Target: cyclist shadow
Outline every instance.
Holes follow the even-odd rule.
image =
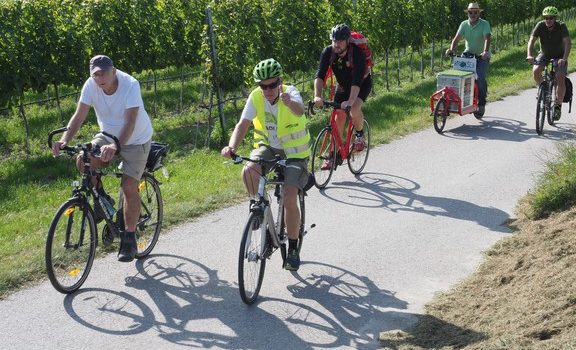
[[[391,311],[391,309],[402,310],[407,309],[407,303],[397,298],[394,293],[380,288],[369,278],[329,264],[313,261],[304,261],[303,265],[313,264],[312,268],[301,269],[310,272],[307,276],[296,272],[292,274],[297,278],[298,282],[287,287],[295,298],[313,300],[329,311],[344,328],[348,330],[347,341],[356,348],[367,348],[380,347],[381,345],[378,341],[380,332],[403,329],[408,333],[420,320],[434,318],[428,315],[422,315],[399,311]],[[470,330],[466,330],[438,319],[436,319],[436,326],[446,329],[452,329],[457,334],[469,333],[471,337],[468,345],[479,340],[480,334]],[[450,345],[450,339],[445,339],[444,334],[434,344],[439,347]],[[404,344],[414,344],[416,339],[408,338]],[[396,346],[403,345],[397,342]]]
[[[264,333],[274,334],[274,340],[282,344],[291,344],[292,348],[311,349],[317,346],[326,347],[335,347],[343,345],[342,340],[343,329],[329,317],[303,304],[272,298],[261,298],[257,306],[247,307],[240,300],[236,285],[219,279],[216,271],[194,260],[176,255],[158,254],[136,262],[138,274],[126,278],[126,286],[147,294],[143,298],[140,292],[132,294],[104,289],[83,289],[64,298],[64,306],[69,315],[80,324],[99,332],[114,335],[133,335],[154,329],[163,340],[180,345],[208,348],[215,347],[227,349],[250,348],[266,348],[271,340]],[[318,344],[302,337],[303,329],[311,329],[328,334],[330,344]],[[266,304],[288,303],[282,310],[293,310],[280,316],[277,311],[269,312]],[[212,329],[227,329],[222,333],[216,333]],[[149,299],[154,303],[149,305],[142,301]]]
[[[534,137],[542,137],[536,133],[534,125],[530,126],[525,122],[503,117],[485,115],[479,124],[463,124],[457,127],[450,129],[446,129],[442,135],[449,138],[465,140],[499,140],[517,142],[523,142]],[[560,141],[574,138],[573,131],[569,126],[574,124],[564,124],[559,127],[557,123],[557,127],[544,126],[552,129],[545,129],[543,136],[549,139]]]
[[[442,135],[450,138],[464,140],[497,140],[517,142],[523,142],[535,137],[543,137],[554,140],[559,141],[569,140],[574,138],[574,132],[575,124],[557,122],[555,126],[551,126],[546,123],[544,127],[544,135],[538,135],[534,126],[518,120],[503,117],[486,115],[478,124],[464,124],[452,129],[446,129]],[[530,118],[526,115],[526,119]]]
[[[408,211],[434,216],[440,216],[475,222],[494,231],[509,233],[509,229],[502,225],[509,219],[509,214],[497,208],[480,206],[460,199],[421,195],[416,192],[421,186],[412,180],[400,176],[371,172],[356,176],[357,181],[348,181],[334,182],[332,187],[326,189],[321,193],[332,200],[357,207],[383,207],[393,212]],[[332,190],[336,190],[333,195],[330,194]]]

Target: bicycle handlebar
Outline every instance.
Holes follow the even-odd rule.
[[[282,166],[281,161],[283,160],[279,155],[275,155],[275,159],[273,160],[266,160],[262,158],[253,159],[248,157],[246,157],[233,153],[230,154],[232,160],[234,164],[239,164],[245,161],[256,163],[261,164],[259,165],[265,164],[269,164],[280,163]]]
[[[76,147],[64,146],[61,150],[71,153],[78,153],[78,151],[84,149],[89,148],[88,144],[92,145],[89,141],[88,143],[82,144],[77,145]],[[48,147],[52,150],[52,140],[55,135],[63,133],[69,129],[66,127],[62,127],[64,128],[57,129],[50,132],[48,136]],[[115,155],[119,154],[121,149],[120,143],[117,137],[111,134],[104,131],[100,131],[100,133],[112,139],[116,146],[116,150]],[[100,147],[96,147],[93,152],[98,151]]]
[[[556,67],[558,59],[551,59],[545,64],[547,65],[552,64],[552,66]],[[540,61],[537,61],[536,58],[533,58],[533,63],[532,61],[531,65],[539,65],[543,62]],[[526,58],[526,61],[528,61],[528,58]]]
[[[348,106],[344,109],[341,108],[341,104],[338,103],[333,101],[329,101],[323,100],[323,106],[331,107],[335,109],[341,109],[349,113],[351,109],[351,106]],[[310,115],[314,115],[316,113],[314,109],[315,104],[314,101],[309,101],[308,104],[308,112]]]
[[[459,55],[458,55],[453,51],[447,56],[450,58],[458,57],[467,58],[471,58],[482,59],[482,56],[480,55],[476,55],[469,52],[463,52]]]

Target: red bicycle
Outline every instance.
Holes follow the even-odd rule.
[[[336,123],[336,117],[338,110],[342,110],[339,104],[331,101],[324,101],[324,106],[332,107],[333,109],[330,115],[329,123],[319,132],[312,149],[311,170],[314,177],[315,186],[320,189],[324,188],[328,183],[334,171],[340,165],[347,161],[348,168],[354,174],[360,174],[366,165],[369,153],[370,145],[370,130],[368,122],[364,119],[363,130],[365,145],[362,150],[357,150],[354,146],[355,134],[355,129],[351,121],[350,111],[350,107],[345,108],[347,128],[345,142],[342,142],[342,138]],[[308,103],[308,110],[311,116],[315,114],[313,101]]]

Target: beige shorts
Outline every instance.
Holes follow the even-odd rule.
[[[284,173],[284,185],[293,186],[303,190],[308,181],[308,174],[307,167],[308,159],[288,159]],[[250,158],[262,158],[266,160],[271,160],[275,159],[275,155],[280,155],[283,159],[286,157],[284,151],[265,146],[261,146],[257,149],[254,149],[250,154]],[[269,171],[271,165],[266,164],[265,166]]]
[[[139,181],[144,171],[150,149],[151,141],[146,142],[148,143],[137,145],[125,145],[121,147],[120,156],[122,160],[119,167],[123,174],[131,177]],[[101,134],[97,134],[92,143],[102,146],[113,143]]]

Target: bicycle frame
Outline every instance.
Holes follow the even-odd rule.
[[[342,141],[341,131],[338,127],[336,121],[336,117],[339,113],[337,112],[342,109],[334,109],[331,113],[329,122],[330,128],[342,160],[348,159],[350,148],[350,144],[352,136],[353,123],[351,122],[351,118],[349,109],[345,110],[346,115],[346,120],[345,125],[347,125],[346,130],[346,136],[344,145]]]
[[[284,204],[283,181],[276,179],[267,180],[268,173],[263,171],[260,175],[258,188],[257,199],[251,204],[250,209],[251,212],[261,212],[263,216],[263,221],[260,226],[261,232],[261,250],[258,255],[261,257],[266,257],[266,231],[267,227],[271,230],[270,235],[273,248],[279,248],[281,244],[285,243],[287,236],[283,235],[281,231],[281,224],[284,219]],[[266,189],[270,185],[276,185],[277,187],[275,194],[278,200],[277,219],[275,222],[272,212],[270,198]],[[286,165],[286,160],[278,160],[278,165],[282,167]]]
[[[250,212],[262,214],[262,221],[260,226],[260,230],[270,230],[270,239],[272,244],[272,248],[276,249],[286,242],[288,236],[283,234],[281,226],[284,219],[284,181],[277,178],[268,180],[268,175],[273,171],[277,172],[277,170],[286,166],[286,159],[278,159],[271,161],[261,159],[257,162],[261,167],[263,172],[259,174],[258,187],[258,191],[255,199],[250,200]],[[274,220],[274,216],[272,213],[272,208],[267,189],[268,185],[275,185],[276,189],[274,194],[277,198],[278,206],[277,220]],[[266,231],[261,232],[260,250],[258,253],[258,257],[263,259],[269,257],[273,251],[267,252],[266,239]],[[237,164],[243,161],[255,162],[252,159],[236,155],[232,155],[233,162]],[[271,170],[265,171],[264,163],[275,163]]]
[[[546,107],[549,111],[552,107],[552,102],[556,102],[555,101],[556,96],[552,96],[553,90],[556,83],[556,77],[555,66],[556,60],[552,59],[545,65],[543,73],[543,83],[546,83]]]
[[[74,147],[66,146],[63,151],[73,155],[81,152],[83,166],[82,173],[81,184],[74,180],[73,184],[72,197],[80,199],[84,205],[92,207],[88,201],[88,197],[92,196],[95,204],[101,206],[104,214],[104,219],[114,234],[118,235],[119,231],[114,219],[106,209],[100,203],[100,196],[96,186],[92,185],[92,176],[98,176],[98,182],[101,183],[100,176],[109,176],[122,177],[121,173],[101,171],[101,169],[91,170],[90,165],[90,155],[94,156],[94,151],[98,151],[91,142],[87,142]],[[49,135],[48,143],[51,149],[53,136],[66,131],[66,127],[52,131]],[[102,132],[107,136],[113,138],[118,150],[120,146],[117,138],[109,134]],[[83,219],[80,242],[81,241],[85,230],[85,217]],[[120,211],[122,206],[122,198],[120,198]],[[69,235],[67,232],[67,241]]]

